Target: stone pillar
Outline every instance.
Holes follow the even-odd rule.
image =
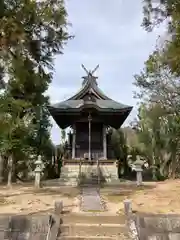
[[[73,135],[72,139],[73,137],[72,142],[72,159],[75,159],[76,143],[76,127],[74,124],[73,129]]]
[[[107,159],[107,140],[106,131],[106,127],[107,126],[103,125],[103,159]]]
[[[82,176],[82,162],[80,158],[79,165],[79,169],[78,180],[79,184],[81,184]]]
[[[57,216],[58,215],[62,214],[63,210],[63,201],[55,201],[54,208],[54,212]]]
[[[141,186],[142,184],[142,174],[143,168],[142,170],[143,161],[141,161],[139,156],[137,156],[137,159],[134,163],[136,174],[136,180],[137,186]]]
[[[91,122],[92,120],[90,112],[88,118],[89,134],[89,145],[88,158],[90,162],[91,159]]]
[[[68,135],[68,151],[70,149],[71,145],[71,133],[69,131],[67,135]]]
[[[152,167],[151,165],[152,173],[152,179],[153,181],[157,181],[157,174],[156,176],[157,172],[157,166],[153,165]]]
[[[97,168],[98,182],[98,186],[100,186],[100,179],[101,181],[100,176],[101,171],[100,173],[99,159],[97,159]]]
[[[38,159],[35,163],[36,164],[35,173],[35,186],[36,188],[40,188],[41,186],[41,179],[42,165],[41,154],[40,156],[39,154]]]
[[[128,215],[132,214],[132,205],[131,200],[127,199],[125,200],[124,201],[124,208],[125,216],[130,216]]]
[[[142,184],[142,169],[138,169],[137,171],[136,169],[136,178],[137,186],[141,186]]]

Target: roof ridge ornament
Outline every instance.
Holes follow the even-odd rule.
[[[85,79],[84,80],[82,84],[82,85],[86,84],[89,79],[91,83],[95,83],[97,85],[96,79],[99,77],[93,76],[93,75],[97,70],[99,68],[99,64],[91,71],[92,70],[87,70],[87,69],[83,64],[81,65],[85,72],[86,72],[87,76],[81,78]]]
[[[99,68],[99,64],[91,71],[92,70],[87,70],[87,69],[83,64],[81,65],[83,69],[84,69],[87,74],[87,76],[89,76],[93,77],[93,75],[97,70]]]

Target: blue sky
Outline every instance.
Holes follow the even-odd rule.
[[[82,62],[88,69],[93,69],[97,64],[101,65],[96,74],[99,77],[97,81],[100,87],[107,95],[115,100],[128,105],[134,106],[133,111],[124,124],[132,121],[136,114],[136,101],[133,97],[133,92],[135,88],[133,85],[134,79],[133,75],[140,72],[143,68],[144,62],[153,50],[158,36],[164,33],[163,27],[157,29],[152,33],[146,33],[141,24],[143,16],[142,11],[142,0],[67,0],[66,4],[69,17],[67,18],[72,25],[69,31],[76,36],[74,39],[69,41],[64,50],[64,55],[57,56],[55,60],[55,71],[53,81],[49,88],[48,92],[52,103],[64,100],[69,97],[81,87],[82,78],[84,71],[81,67]],[[60,141],[60,129],[52,119],[53,127],[51,132],[53,142],[57,145]]]

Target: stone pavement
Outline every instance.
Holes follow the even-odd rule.
[[[100,196],[99,191],[97,187],[83,187],[82,189],[81,200],[80,207],[81,211],[90,212],[97,211],[105,211],[105,205]]]

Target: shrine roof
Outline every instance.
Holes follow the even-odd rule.
[[[80,110],[89,106],[94,107],[98,110],[100,111],[107,110],[112,111],[129,109],[129,110],[133,108],[110,99],[106,100],[100,99],[96,99],[96,101],[85,101],[84,99],[70,100],[72,99],[57,103],[50,107],[51,110],[67,111],[67,110],[71,111],[75,110],[74,111]]]
[[[82,78],[84,79],[82,85],[81,89],[73,96],[70,98],[66,100],[53,105],[48,108],[53,112],[53,108],[56,112],[57,110],[62,111],[67,110],[71,111],[74,110],[76,111],[89,106],[91,105],[93,108],[93,106],[99,110],[105,110],[105,109],[110,111],[119,110],[123,110],[128,109],[128,110],[132,109],[132,107],[115,101],[104,94],[100,88],[99,89],[96,79],[98,78],[89,73],[88,72],[88,76]],[[83,98],[87,95],[92,96],[94,97],[88,101],[88,100]]]
[[[73,116],[71,120],[70,121],[71,116],[69,115],[74,116],[74,113],[79,114],[84,110],[86,109],[90,110],[94,109],[102,115],[105,113],[107,115],[112,116],[112,114],[116,114],[117,121],[119,121],[118,126],[123,123],[131,111],[132,107],[115,101],[104,94],[100,88],[98,86],[96,79],[98,78],[92,75],[93,72],[86,72],[88,73],[86,77],[83,77],[83,81],[81,89],[73,96],[70,98],[64,101],[55,104],[48,107],[49,110],[52,116],[57,123],[61,126],[63,121],[68,125],[69,123],[73,121],[74,117]],[[108,120],[108,122],[113,122],[114,118],[111,117],[111,120]],[[121,119],[118,118],[118,114],[119,115]],[[67,117],[67,113],[68,115],[69,117]]]

